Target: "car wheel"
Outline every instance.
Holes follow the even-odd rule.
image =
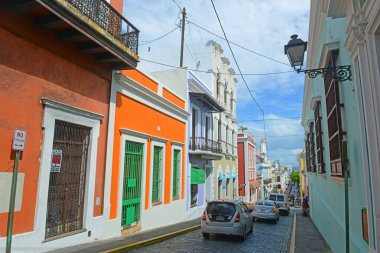
[[[205,240],[206,239],[210,239],[210,234],[208,233],[202,233],[202,234]]]
[[[246,238],[246,227],[244,227],[243,234],[241,237],[241,239],[243,242]]]

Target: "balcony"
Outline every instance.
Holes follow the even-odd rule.
[[[214,141],[209,139],[207,139],[204,137],[191,137],[190,139],[189,148],[189,152],[190,154],[199,155],[203,158],[211,159],[216,160],[221,159],[222,155],[223,157],[222,151],[221,142]]]
[[[222,151],[225,155],[233,156],[237,156],[237,147],[224,141],[221,141]]]
[[[74,45],[81,53],[89,54],[98,62],[110,65],[113,69],[124,69],[135,68],[140,59],[138,55],[138,50],[139,30],[120,14],[105,0],[6,0],[2,6],[9,12],[28,19],[41,29],[56,36],[58,40]]]

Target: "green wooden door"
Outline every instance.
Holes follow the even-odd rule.
[[[143,158],[143,144],[132,142],[126,141],[125,148],[125,159],[123,188],[122,211],[122,226],[132,226],[137,224],[140,219],[141,203],[141,181]]]

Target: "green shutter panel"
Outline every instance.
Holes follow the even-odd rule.
[[[155,146],[154,149],[153,169],[153,178],[152,197],[152,202],[159,202],[160,200],[159,192],[160,184],[160,172],[161,154],[162,148],[160,147]]]
[[[174,150],[173,163],[173,197],[179,197],[179,192],[180,174],[179,167],[180,159],[180,151],[178,150]]]

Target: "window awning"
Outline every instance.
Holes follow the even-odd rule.
[[[218,180],[224,180],[225,176],[221,173],[219,173],[218,178]]]
[[[209,107],[212,112],[223,112],[224,110],[224,109],[213,97],[208,94],[204,93],[190,92],[190,97],[195,99],[199,101],[204,105]]]

